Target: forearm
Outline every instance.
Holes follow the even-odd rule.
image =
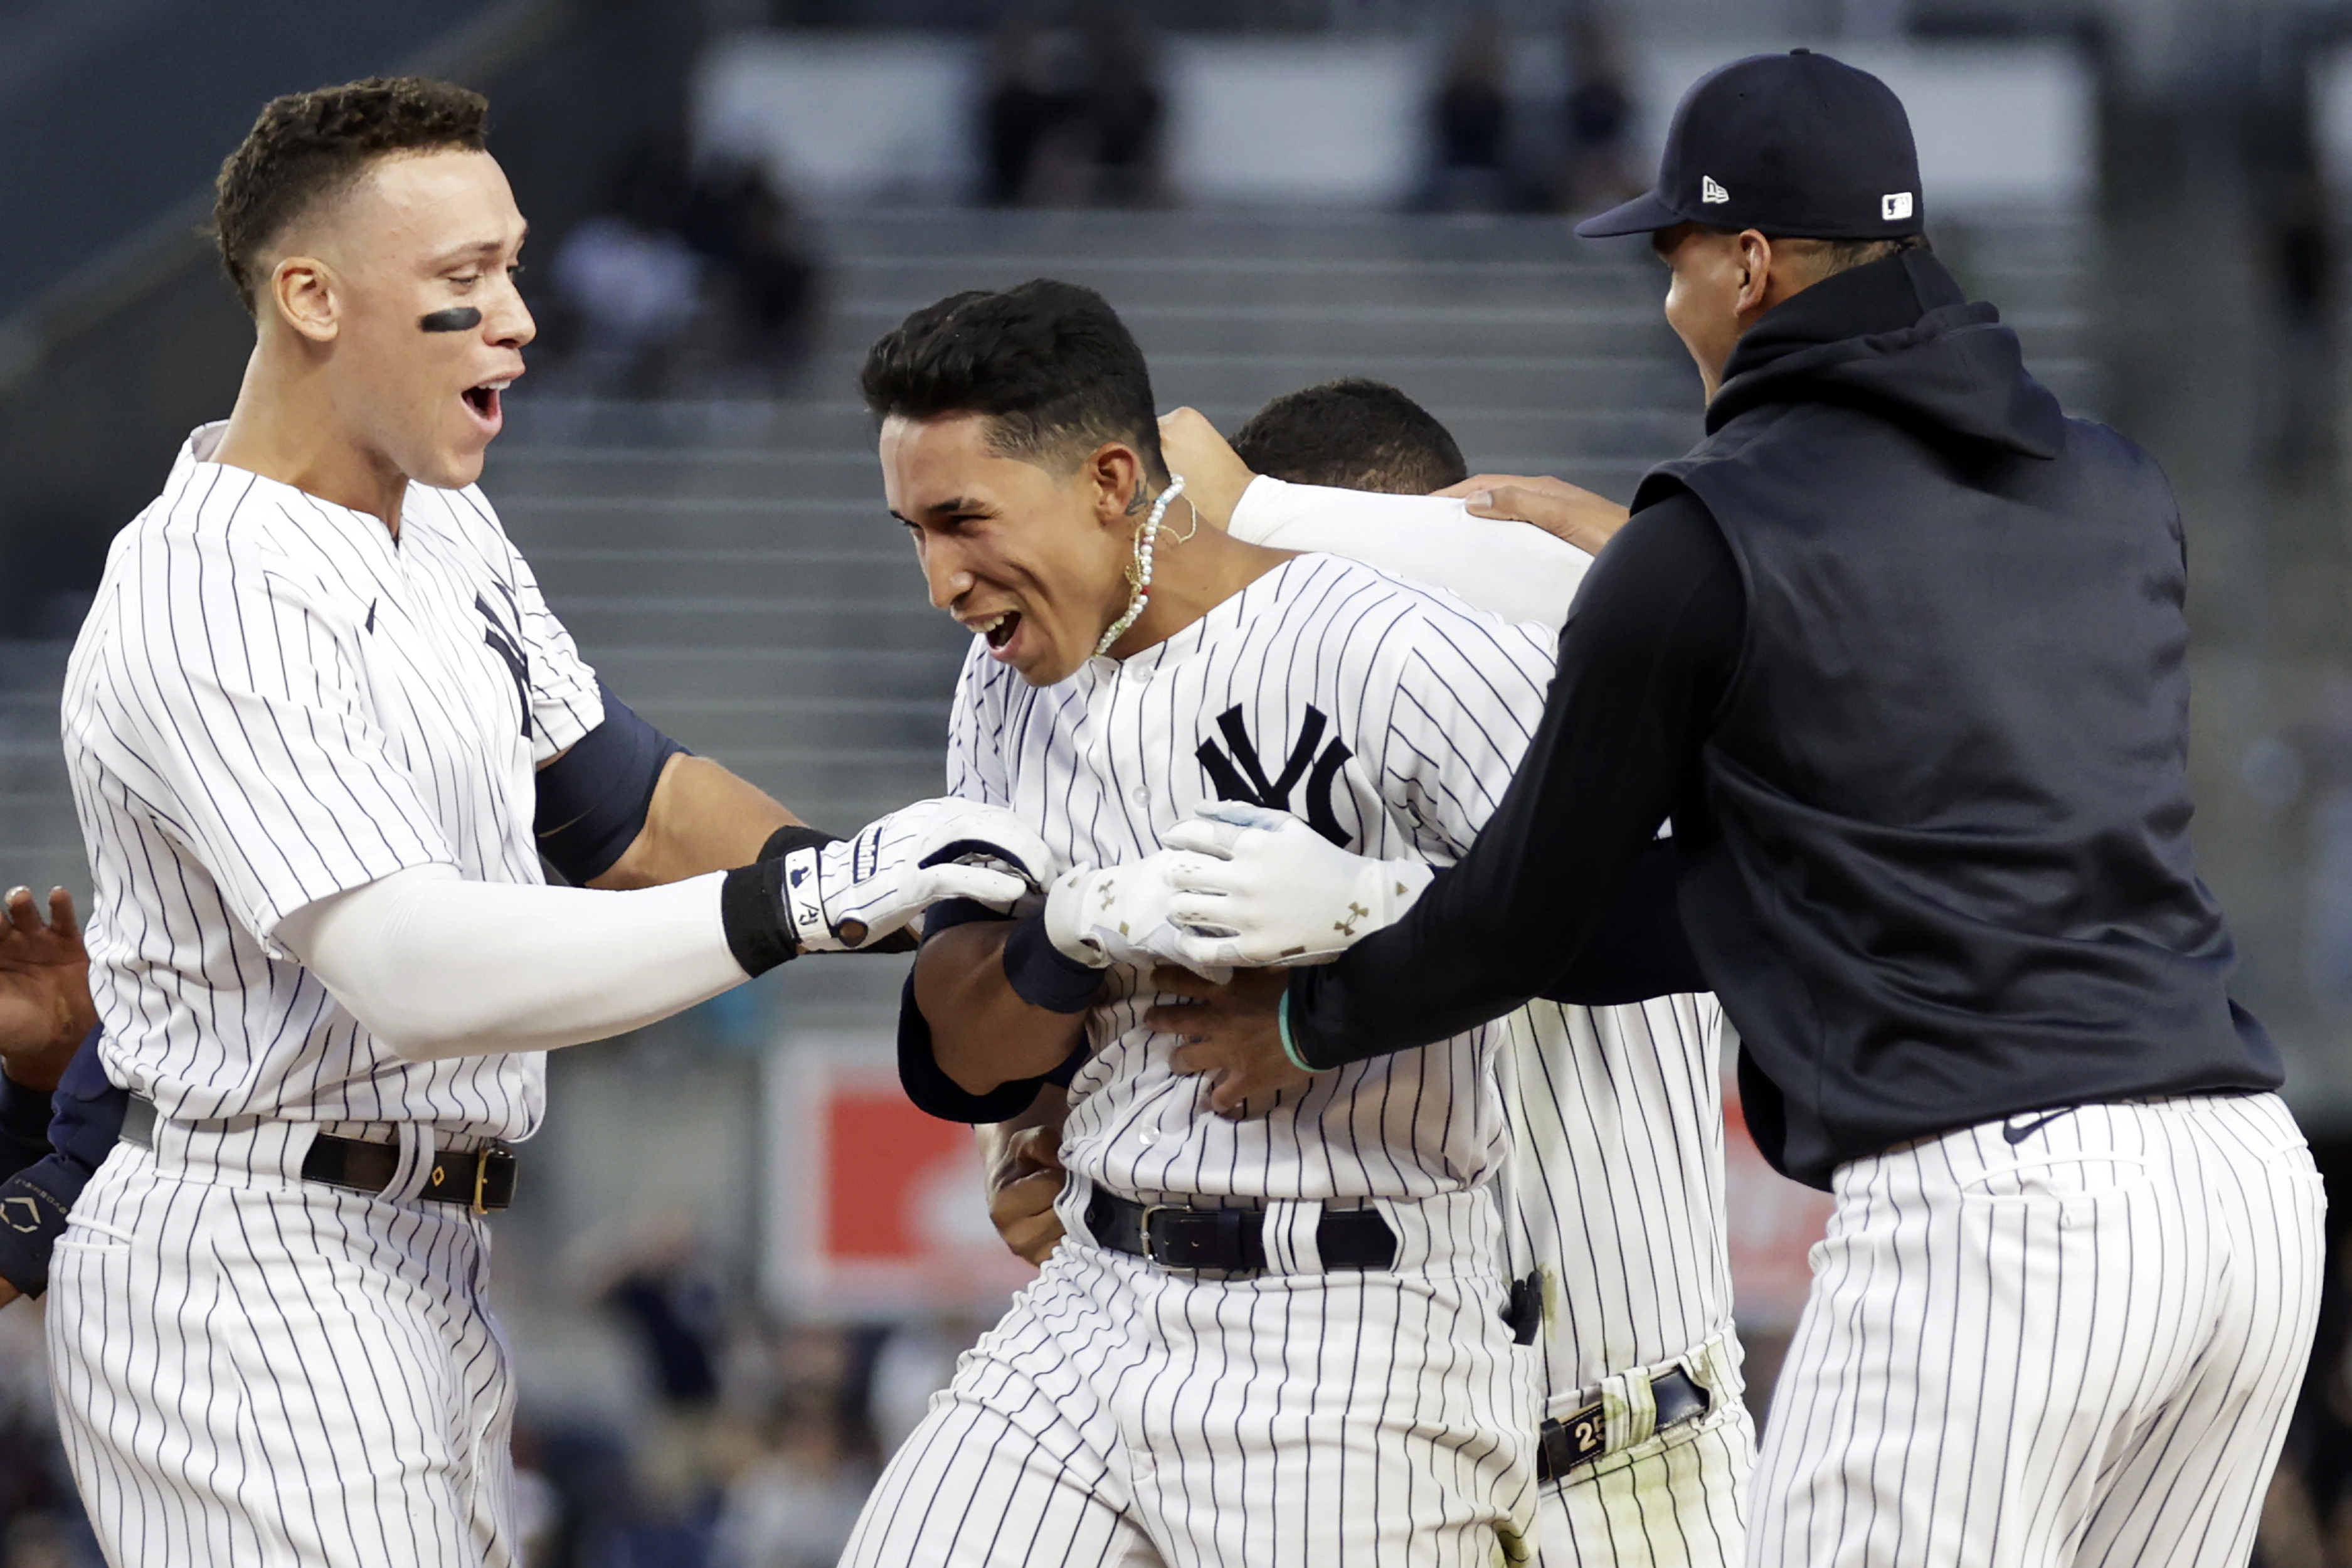
[[[1645,525],[1639,517],[1602,559],[1564,631],[1559,667],[1536,737],[1497,807],[1460,864],[1438,879],[1402,920],[1360,942],[1335,964],[1294,974],[1286,1003],[1295,1047],[1318,1068],[1431,1043],[1501,1015],[1546,992],[1578,956],[1691,779],[1712,716],[1736,667],[1745,606],[1736,564],[1702,509]]]
[[[784,805],[712,760],[682,753],[667,759],[640,833],[610,869],[588,881],[592,889],[622,890],[665,885],[750,863],[776,828],[800,821]]]
[[[744,982],[749,976],[731,951],[719,910],[723,878],[713,874],[656,889],[612,891],[466,881],[446,866],[417,868],[308,907],[284,921],[278,934],[353,1016],[405,1059],[416,1060],[551,1048],[604,1038],[675,1014]]]
[[[1005,974],[1004,945],[1019,922],[984,920],[959,926],[927,939],[917,960],[912,984],[916,1004],[930,1032],[932,1052],[940,1070],[967,1093],[985,1094],[1013,1081],[1040,1078],[1060,1066],[1083,1041],[1086,1014],[1051,1011],[1021,999]]]
[[[1021,1134],[1034,1129],[1050,1129],[1053,1142],[1058,1145],[1058,1134],[1068,1115],[1068,1092],[1056,1084],[1043,1084],[1026,1110],[1001,1122],[977,1124],[974,1129],[978,1150],[984,1171],[988,1173],[992,1194],[1012,1177],[1009,1167],[1014,1157],[1013,1145]]]
[[[1342,555],[1451,592],[1467,603],[1513,621],[1559,626],[1592,558],[1530,524],[1474,516],[1461,500],[1384,494],[1289,484],[1262,477],[1253,481],[1234,511],[1231,531],[1236,538],[1274,548]]]

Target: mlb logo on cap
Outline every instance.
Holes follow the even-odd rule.
[[[1670,123],[1656,185],[1651,193],[1576,226],[1578,234],[1591,237],[1652,232],[1689,221],[1725,230],[1757,229],[1771,237],[1869,240],[1920,233],[1923,198],[1913,137],[1902,103],[1882,80],[1829,57],[1799,50],[1738,60],[1705,76],[1685,93]]]

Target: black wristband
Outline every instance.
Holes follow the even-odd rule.
[[[775,859],[795,850],[841,841],[839,837],[803,824],[792,824],[778,828],[763,844],[756,859],[761,861]]]
[[[1003,970],[1014,993],[1028,1005],[1061,1014],[1080,1014],[1089,1008],[1104,977],[1104,972],[1076,962],[1059,952],[1047,938],[1042,913],[1018,921],[1006,940],[1003,952]]]
[[[782,857],[795,850],[837,842],[839,837],[805,825],[793,824],[779,827],[763,844],[756,862],[727,872],[721,897],[722,924],[731,953],[749,975],[757,976],[801,954],[800,948],[785,919],[782,893]]]
[[[749,975],[757,976],[799,955],[800,951],[786,921],[782,898],[783,864],[780,858],[768,858],[728,872],[722,885],[721,906],[722,925],[731,954]]]

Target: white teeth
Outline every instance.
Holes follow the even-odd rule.
[[[483,384],[477,390],[494,392],[501,392],[512,384],[511,378],[505,380],[496,381]]]
[[[982,635],[991,633],[1004,622],[1010,612],[1004,612],[996,615],[984,622],[975,622],[971,624],[974,631]]]

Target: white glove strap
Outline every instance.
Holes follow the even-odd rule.
[[[1099,900],[1097,886],[1100,872],[1082,868],[1056,879],[1047,894],[1043,913],[1045,932],[1051,944],[1066,957],[1094,968],[1107,968],[1113,961],[1102,945],[1088,939],[1092,924],[1087,917]]]
[[[845,946],[835,935],[826,918],[823,899],[821,846],[812,846],[789,852],[783,858],[782,896],[787,918],[795,940],[803,952],[837,951]]]

